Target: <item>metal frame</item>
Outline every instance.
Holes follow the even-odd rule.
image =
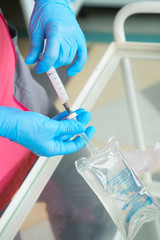
[[[124,59],[121,63],[121,69],[122,71],[125,90],[128,104],[128,109],[130,114],[130,118],[132,125],[136,143],[137,148],[144,150],[145,148],[145,143],[139,112],[136,95],[133,78],[132,77],[132,73],[130,63],[128,59]],[[160,3],[156,2],[137,2],[139,3],[134,3],[127,5],[121,9],[115,17],[113,26],[114,36],[115,41],[120,42],[126,42],[124,27],[124,24],[127,18],[134,14],[143,13],[160,13]]]
[[[128,58],[124,58],[121,62],[120,64],[123,77],[124,86],[128,105],[128,109],[130,116],[130,122],[131,120],[136,145],[138,149],[145,150],[145,143],[142,125],[141,122],[138,106],[135,88],[134,85],[134,81],[132,77],[132,72],[130,62]],[[114,20],[113,28],[115,41],[125,43],[126,41],[125,35],[124,24],[128,17],[132,15],[142,13],[155,14],[159,14],[160,12],[160,3],[155,1],[150,2],[152,1],[146,2],[140,2],[128,4],[119,11]],[[152,190],[155,186],[159,185],[157,189],[160,189],[160,183],[155,183],[152,181],[152,177],[151,173],[145,173],[143,176],[143,180],[148,184],[152,185]],[[158,239],[160,239],[159,219],[154,221],[156,231],[157,233]],[[114,239],[119,240],[123,237],[119,235],[116,234]],[[158,195],[159,197],[160,195],[160,191]]]
[[[138,107],[136,93],[134,85],[134,81],[132,77],[132,72],[129,60],[126,58],[121,61],[121,67],[126,96],[128,104],[128,109],[130,116],[130,118],[132,125],[134,136],[137,148],[143,150],[145,150],[145,143],[143,131]],[[155,1],[150,2],[142,1],[143,2],[132,3],[127,5],[120,10],[117,14],[114,20],[113,29],[115,41],[120,42],[126,42],[124,26],[126,19],[132,15],[142,13],[155,14],[159,14],[160,12],[160,3]],[[147,183],[151,182],[151,174],[148,173],[143,176],[144,181],[149,182]]]
[[[26,178],[24,182],[16,194],[6,210],[2,216],[0,220],[0,239],[3,240],[9,239],[13,239],[16,234],[20,228],[28,214],[55,170],[63,156],[57,156],[51,158],[39,157],[35,164]],[[122,58],[126,57],[133,58],[157,59],[160,60],[160,44],[156,44],[148,43],[145,44],[141,43],[135,43],[129,42],[123,43],[113,42],[106,51],[104,55],[100,61],[85,85],[72,107],[73,110],[78,108],[83,107],[90,110],[92,109],[97,99],[100,95],[108,81],[109,81],[110,77]],[[160,193],[156,192],[159,197],[160,197]]]
[[[139,0],[86,0],[84,4],[84,6],[94,6],[98,7],[102,6],[109,7],[107,6],[114,7],[121,7],[127,4],[136,2]],[[147,0],[149,1],[151,0]],[[156,0],[158,1],[160,0]]]

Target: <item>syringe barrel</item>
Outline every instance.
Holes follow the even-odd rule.
[[[53,67],[51,67],[47,72],[47,74],[56,92],[62,103],[63,104],[64,104],[69,100],[69,96],[68,95],[60,78],[55,68]]]

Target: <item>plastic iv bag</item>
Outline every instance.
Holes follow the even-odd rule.
[[[113,142],[109,144],[109,145],[102,149],[97,150],[97,154],[88,158],[82,158],[76,161],[75,163],[77,170],[82,176],[86,181],[99,198],[106,209],[110,215],[112,219],[126,239],[131,240],[136,234],[142,225],[146,222],[151,221],[160,216],[160,207],[156,200],[152,197],[145,187],[139,179],[134,171],[127,162],[120,150],[117,142]]]
[[[160,149],[155,146],[156,147],[152,150],[142,151],[141,150],[127,151],[123,152],[123,154],[125,158],[131,167],[133,168],[137,175],[141,175],[140,174],[153,171],[159,163],[160,161]]]

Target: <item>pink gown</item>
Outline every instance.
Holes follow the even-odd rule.
[[[26,175],[35,161],[36,157],[32,152],[20,145],[16,143],[12,142],[5,138],[0,137],[0,210],[3,209],[12,198],[14,194],[20,186]],[[4,17],[0,13],[0,105],[3,106],[15,107],[23,111],[29,111],[15,99],[13,95],[14,79],[14,75],[16,64],[16,54],[14,46]]]

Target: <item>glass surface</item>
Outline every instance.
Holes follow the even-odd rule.
[[[128,150],[136,148],[129,114],[127,101],[125,97],[123,81],[121,72],[120,63],[114,72],[111,77],[100,96],[96,102],[92,110],[92,119],[91,124],[96,127],[96,132],[94,136],[94,140],[96,145],[101,146],[104,142],[106,140],[115,134],[122,148]],[[160,104],[159,106],[160,98],[160,71],[159,67],[160,61],[158,60],[134,59],[130,59],[132,74],[136,90],[137,101],[144,135],[145,142],[146,148],[154,148],[155,144],[159,142],[160,130],[159,126],[160,116]]]
[[[88,154],[86,148],[84,148],[78,152],[64,157],[58,166],[21,228],[17,238],[23,240],[31,239],[48,240],[69,240],[73,239],[80,240],[99,240],[114,239],[116,232],[116,228],[111,219],[99,200],[79,174],[76,171],[74,161]],[[120,66],[118,65],[109,81],[103,90],[91,111],[93,117],[90,123],[96,127],[96,132],[93,138],[92,143],[97,147],[103,145],[105,141],[114,135],[120,143],[121,149],[126,150],[136,149],[135,143],[127,107],[127,102],[125,97]],[[159,125],[160,121],[160,62],[159,60],[131,59],[132,74],[137,92],[138,105],[140,110],[140,114],[147,148],[154,148],[155,144],[159,141],[160,131]],[[157,234],[156,227],[159,221],[151,223],[147,223],[141,229],[135,239],[137,240],[144,239],[148,240],[153,239],[158,239]],[[158,166],[153,173],[154,178],[158,179],[160,175]]]

